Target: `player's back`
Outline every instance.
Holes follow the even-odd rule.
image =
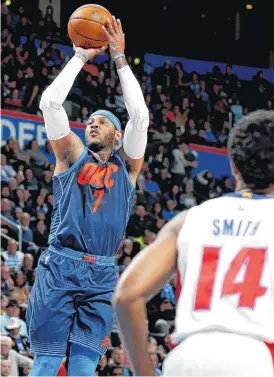
[[[182,286],[177,307],[176,324],[176,329],[173,339],[175,344],[191,334],[212,331],[221,331],[247,335],[268,342],[274,342],[274,225],[273,221],[274,211],[274,197],[247,194],[230,194],[217,199],[210,200],[188,211],[186,219],[178,238],[178,266]]]

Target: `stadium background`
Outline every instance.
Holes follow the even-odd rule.
[[[122,20],[127,39],[127,56],[133,70],[140,82],[150,113],[149,142],[144,166],[138,180],[135,201],[123,245],[117,254],[117,263],[121,274],[144,245],[150,244],[161,227],[178,212],[233,190],[233,180],[230,173],[226,147],[228,134],[236,119],[256,109],[273,109],[274,52],[270,2],[252,1],[252,9],[246,9],[246,2],[180,2],[171,0],[167,1],[129,3],[105,1],[99,2]],[[51,180],[55,159],[46,136],[38,105],[41,94],[73,54],[66,32],[67,21],[73,10],[82,5],[84,1],[37,0],[29,2],[6,0],[1,5],[2,30],[1,87],[2,102],[1,127],[2,144],[1,156],[1,334],[13,335],[6,327],[18,327],[18,321],[8,321],[10,316],[19,316],[24,321],[29,292],[33,285],[38,257],[46,247],[53,202]],[[117,76],[106,52],[91,64],[87,64],[77,80],[65,104],[74,131],[82,138],[88,114],[98,106],[112,110],[126,125],[127,116]],[[175,277],[147,304],[149,337],[148,344],[151,359],[157,374],[161,373],[162,362],[169,351],[169,335],[173,330],[176,305],[175,289],[176,283]],[[126,355],[120,344],[118,328],[114,323],[109,350],[98,366],[98,375],[131,375],[130,366]],[[17,353],[30,358],[24,324],[20,322],[23,348],[13,339],[12,367],[25,376],[31,363],[17,358]],[[65,365],[59,374],[65,373]]]

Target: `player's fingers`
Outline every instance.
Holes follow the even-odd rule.
[[[109,32],[105,26],[102,26],[102,28],[105,34],[108,41],[110,41],[111,37],[112,38]]]
[[[101,54],[106,50],[108,46],[103,46],[97,50],[99,50],[99,52],[97,53]]]
[[[106,21],[106,26],[105,26],[107,30],[110,35],[110,36],[114,36],[115,34],[112,23],[111,22],[108,18]]]
[[[116,16],[112,16],[113,20],[113,28],[115,33],[117,34],[119,31],[119,30],[116,18],[114,17]]]
[[[122,35],[124,35],[123,29],[122,26],[120,19],[117,20],[119,30]]]

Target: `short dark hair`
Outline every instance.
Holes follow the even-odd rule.
[[[259,189],[266,189],[270,184],[274,184],[274,111],[259,110],[249,114],[238,121],[235,125],[231,132],[228,143],[228,150],[233,163],[240,173],[245,183],[248,185],[254,186],[254,190]]]

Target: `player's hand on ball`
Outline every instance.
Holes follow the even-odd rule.
[[[94,48],[84,49],[80,47],[75,47],[77,46],[73,45],[73,48],[75,52],[75,54],[79,53],[81,51],[83,54],[88,56],[89,60],[91,60],[97,55],[102,53],[106,50],[107,46],[104,46],[100,48]],[[84,56],[81,54],[76,55],[85,63],[86,63]]]
[[[109,50],[112,57],[113,57],[119,54],[124,54],[125,46],[125,38],[120,19],[116,20],[115,16],[113,16],[113,23],[111,23],[107,18],[105,26],[102,26],[105,33],[106,37],[109,42]]]

